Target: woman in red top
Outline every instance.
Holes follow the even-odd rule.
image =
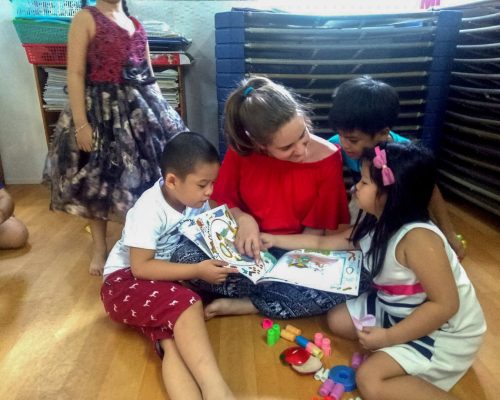
[[[342,174],[342,160],[340,150],[334,145],[311,133],[311,122],[303,105],[284,87],[262,77],[254,77],[245,82],[229,96],[225,106],[225,131],[230,148],[226,154],[211,198],[219,204],[227,204],[239,225],[236,246],[240,252],[258,258],[260,250],[260,232],[291,234],[307,232],[321,235],[338,228],[339,224],[349,224],[349,216]],[[276,318],[293,318],[321,314],[336,304],[345,301],[345,296],[282,283],[272,283],[255,286],[243,276],[229,277],[224,285],[210,286],[202,282],[195,282],[199,287],[231,298],[218,299],[206,307],[205,312],[207,319],[216,315],[231,314],[261,313]],[[191,255],[184,255],[181,262],[189,262]],[[273,253],[279,257],[279,249]]]

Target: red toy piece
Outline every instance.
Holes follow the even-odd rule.
[[[301,374],[310,374],[314,373],[323,367],[321,361],[317,358],[313,356],[302,347],[292,347],[283,351],[280,356],[280,360],[285,364],[289,365],[297,372]]]
[[[302,365],[308,360],[311,355],[306,350],[301,347],[290,347],[285,350],[281,353],[280,358],[284,363],[292,365]]]

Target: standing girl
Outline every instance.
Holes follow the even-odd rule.
[[[94,248],[89,270],[91,275],[101,275],[107,254],[106,232],[108,220],[115,216],[122,218],[138,197],[160,177],[159,162],[164,145],[174,134],[186,129],[181,118],[162,96],[153,76],[146,34],[137,19],[129,16],[124,0],[97,0],[96,7],[86,7],[73,17],[68,39],[68,80],[69,104],[61,114],[54,133],[47,160],[44,177],[51,185],[51,209],[63,211],[89,219]]]
[[[357,372],[357,383],[364,399],[399,399],[404,392],[404,399],[455,399],[447,391],[462,377],[471,365],[480,346],[486,327],[482,311],[473,287],[459,261],[443,234],[429,219],[428,205],[434,188],[436,173],[435,163],[429,151],[419,146],[388,143],[365,151],[362,156],[361,180],[357,183],[354,197],[366,216],[353,229],[351,236],[339,235],[319,238],[311,236],[281,236],[263,235],[262,239],[266,246],[275,245],[288,248],[309,247],[335,249],[352,249],[355,245],[360,247],[365,257],[365,266],[373,276],[373,290],[334,308],[328,313],[328,323],[332,332],[346,338],[357,339],[365,349],[375,351]],[[356,330],[353,321],[361,319],[368,314],[376,315],[376,326]]]
[[[284,87],[262,77],[255,77],[243,82],[229,97],[225,106],[225,131],[229,145],[211,198],[219,204],[227,204],[238,223],[239,227],[235,244],[240,252],[259,258],[260,246],[259,233],[290,234],[308,232],[320,235],[349,222],[346,194],[342,177],[342,162],[340,150],[334,145],[312,134],[311,122],[303,105]],[[272,283],[264,285],[254,285],[242,276],[230,276],[223,285],[207,285],[198,281],[199,287],[231,298],[221,298],[208,305],[205,310],[207,319],[216,315],[231,314],[261,313],[274,318],[294,318],[322,314],[338,303],[345,301],[345,296],[282,283]],[[204,255],[188,243],[173,256],[179,262],[196,262],[196,256]],[[275,256],[281,255],[278,249],[271,249]]]

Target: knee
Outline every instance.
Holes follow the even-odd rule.
[[[17,226],[13,233],[13,243],[15,247],[13,248],[20,248],[25,246],[28,240],[29,234],[29,233],[26,227],[21,221],[17,220],[16,219],[17,225]]]
[[[327,316],[327,324],[329,328],[332,333],[338,333],[337,329],[339,325],[338,311],[338,307],[335,307],[328,311]]]
[[[356,339],[348,331],[348,325],[350,321],[350,317],[345,304],[340,304],[328,311],[327,316],[327,322],[328,326],[332,333],[340,336],[345,338]]]
[[[23,247],[27,242],[29,235],[28,231],[25,225],[20,221],[12,217],[4,223],[0,235],[0,248],[7,249],[15,249]]]
[[[365,400],[379,400],[381,391],[380,388],[381,380],[377,378],[376,374],[374,374],[374,371],[361,365],[361,366],[356,372],[356,384],[361,394]]]

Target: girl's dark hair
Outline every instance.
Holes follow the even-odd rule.
[[[395,179],[393,184],[384,187],[382,180],[381,170],[373,165],[373,159],[375,155],[374,149],[365,149],[360,159],[363,167],[368,166],[371,180],[378,186],[377,196],[387,195],[385,206],[379,219],[367,213],[361,220],[362,213],[359,214],[350,239],[357,244],[361,238],[369,234],[372,236],[371,245],[367,255],[371,260],[373,278],[382,270],[390,238],[405,224],[413,222],[425,222],[429,220],[428,206],[434,189],[436,178],[436,167],[435,160],[431,151],[423,146],[414,144],[402,144],[390,142],[379,144],[380,149],[386,149],[387,165],[393,172]]]
[[[239,87],[230,94],[225,104],[224,113],[224,130],[229,145],[241,155],[247,155],[255,151],[258,146],[268,146],[272,141],[272,135],[295,117],[299,115],[304,117],[308,128],[311,129],[311,124],[306,107],[298,100],[297,96],[283,86],[263,77],[253,77],[240,83]]]
[[[126,4],[126,0],[122,0],[122,6],[124,13],[128,16],[130,16],[130,14],[127,3]]]
[[[333,100],[332,107],[329,114],[329,122],[332,129],[337,131],[340,130],[351,132],[357,130],[372,136],[386,128],[392,129],[397,119],[399,112],[399,97],[395,89],[391,86],[381,81],[375,80],[368,76],[361,77],[352,79],[343,83],[335,90]]]
[[[193,173],[200,164],[205,164],[220,163],[220,161],[217,150],[204,136],[194,132],[181,132],[176,135],[166,144],[163,152],[160,166],[163,178],[168,173],[173,173],[182,180],[185,179],[188,174]]]

